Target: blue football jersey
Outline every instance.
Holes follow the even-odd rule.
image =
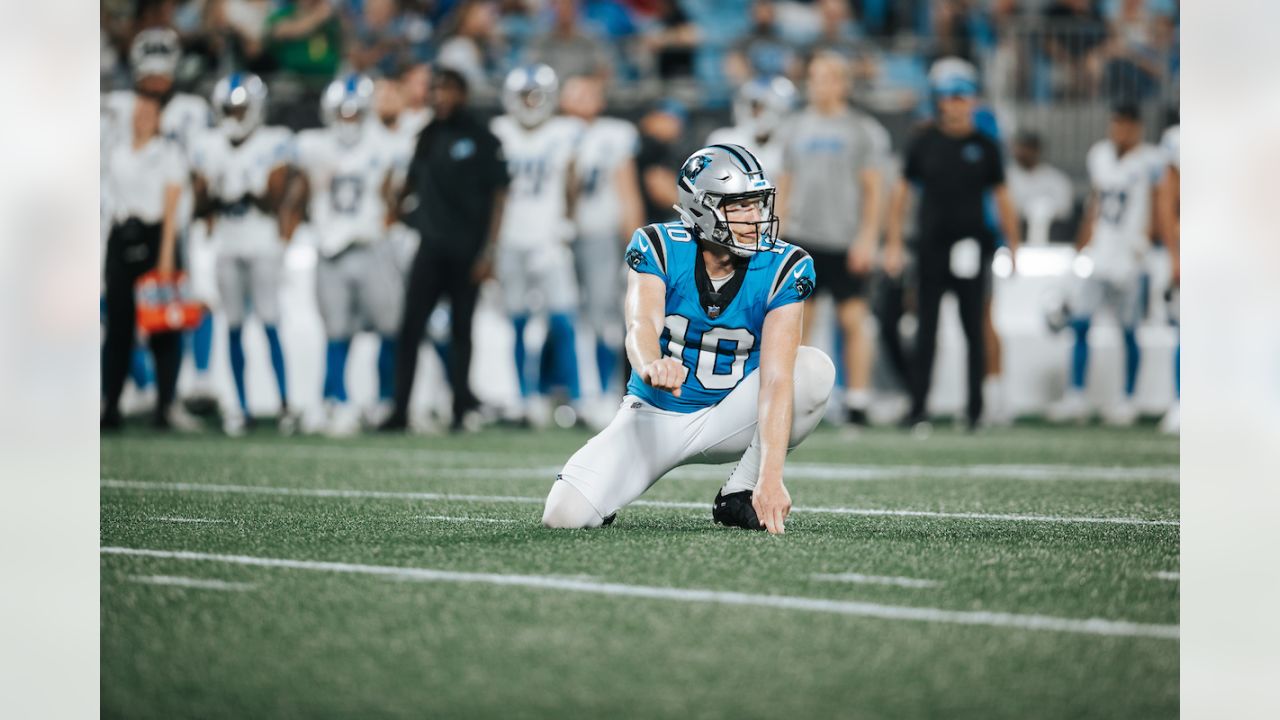
[[[627,392],[662,410],[691,413],[720,402],[746,377],[757,370],[765,316],[770,310],[806,299],[813,291],[816,280],[812,258],[800,247],[777,241],[772,249],[755,253],[717,293],[707,278],[697,242],[679,221],[645,226],[635,231],[625,253],[626,262],[633,271],[655,275],[666,282],[665,328],[659,340],[663,355],[677,357],[689,370],[679,397],[647,385],[633,369]]]

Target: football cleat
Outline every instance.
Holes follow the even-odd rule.
[[[713,502],[712,512],[714,521],[719,524],[730,527],[737,527],[750,530],[766,530],[759,521],[752,502],[753,493],[749,489],[724,495],[719,491]]]

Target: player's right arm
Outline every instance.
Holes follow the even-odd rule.
[[[1157,190],[1157,203],[1161,233],[1172,261],[1171,272],[1173,284],[1180,283],[1180,219],[1178,209],[1180,200],[1179,169],[1177,165],[1170,164],[1166,169]]]
[[[665,311],[667,282],[664,265],[660,263],[659,257],[665,257],[652,243],[642,228],[636,231],[627,250],[627,260],[629,267],[624,312],[626,327],[625,347],[630,363],[643,381],[655,388],[668,391],[678,398],[689,369],[677,357],[663,356],[660,340],[666,321]]]

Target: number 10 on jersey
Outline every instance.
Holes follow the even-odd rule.
[[[744,328],[713,327],[701,334],[700,343],[695,345],[699,338],[689,336],[689,318],[675,314],[666,316],[665,325],[668,342],[668,354],[683,361],[685,348],[691,346],[697,351],[695,376],[706,390],[725,390],[734,388],[743,379],[746,360],[755,343],[756,337]]]

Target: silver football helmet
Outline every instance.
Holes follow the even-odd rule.
[[[218,127],[233,141],[241,142],[263,123],[267,101],[267,86],[256,74],[236,72],[220,79],[214,87],[211,97],[211,102]]]
[[[356,73],[350,73],[334,80],[327,87],[321,99],[321,116],[326,126],[332,128],[343,143],[352,144],[360,139],[373,104],[374,84],[373,80],[367,76]]]
[[[556,111],[559,83],[555,71],[544,63],[514,68],[506,77],[502,93],[502,101],[505,112],[516,118],[521,125],[528,128],[536,127],[552,116]]]
[[[749,257],[756,252],[770,249],[778,238],[779,221],[774,213],[775,187],[753,154],[739,145],[717,144],[702,148],[688,158],[677,175],[678,203],[674,206],[684,224],[702,241],[720,245],[739,257]]]
[[[177,32],[167,28],[151,28],[139,32],[132,43],[130,51],[130,64],[134,79],[156,75],[172,79],[176,73],[182,51],[181,43]]]
[[[765,136],[771,134],[794,108],[798,94],[794,84],[784,77],[779,76],[771,78],[754,78],[740,87],[735,97],[733,105],[734,123],[740,127],[750,127],[757,136]]]

